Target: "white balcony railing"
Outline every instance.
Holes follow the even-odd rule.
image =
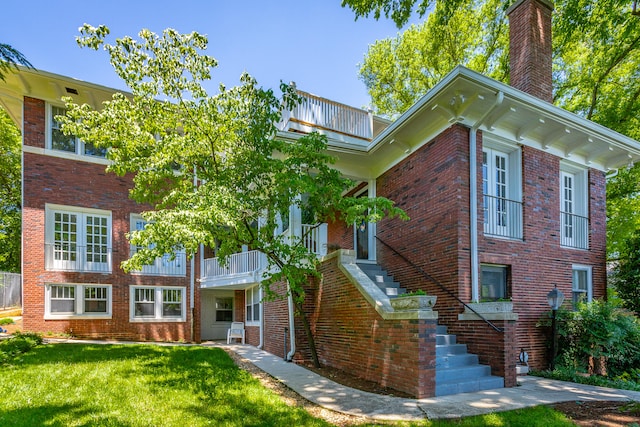
[[[298,95],[302,96],[302,102],[291,111],[288,120],[294,122],[298,122],[305,125],[328,130],[368,140],[372,139],[373,133],[373,119],[372,114],[368,111],[325,99],[302,91],[298,91]]]
[[[153,264],[143,266],[141,270],[131,272],[134,274],[157,276],[167,276],[184,277],[186,274],[186,252],[176,252],[174,257],[168,254],[166,254],[161,257],[156,258]],[[133,248],[130,253],[131,257],[135,252],[135,248]]]
[[[62,271],[93,272],[110,273],[112,264],[112,248],[99,245],[82,246],[71,242],[63,243],[45,243],[45,270]]]
[[[259,251],[255,250],[251,251],[233,254],[229,257],[226,265],[221,265],[217,258],[204,259],[202,279],[200,280],[205,281],[220,277],[245,276],[250,275],[257,279],[262,272],[267,266],[267,262],[266,255]],[[302,224],[302,242],[309,252],[317,256],[321,256],[326,255],[327,249],[327,224],[320,224],[314,225]],[[288,229],[284,234],[289,234]]]
[[[221,265],[219,262],[217,257],[204,260],[204,278],[226,276],[236,275],[257,272],[266,267],[266,258],[262,252],[254,250],[255,251],[251,251],[233,254],[229,257],[226,265]]]
[[[561,246],[580,249],[588,249],[589,237],[589,218],[571,213],[561,212]]]

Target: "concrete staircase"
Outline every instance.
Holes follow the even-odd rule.
[[[436,332],[436,396],[442,396],[504,387],[504,378],[491,375],[491,367],[479,364],[477,355],[467,353],[467,346],[463,344],[458,344],[455,335],[448,334],[446,326],[438,325]],[[361,270],[390,298],[406,293],[406,289],[401,287],[383,268],[376,264],[357,263]]]
[[[504,387],[504,378],[491,375],[491,367],[479,364],[477,355],[467,353],[467,344],[458,344],[455,335],[448,334],[446,326],[438,325],[436,331],[436,385],[435,396],[442,396]]]
[[[406,288],[401,288],[399,283],[394,281],[393,277],[388,274],[383,268],[376,264],[362,263],[358,263],[358,267],[390,298],[406,293]]]

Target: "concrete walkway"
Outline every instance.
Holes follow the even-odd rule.
[[[410,399],[374,394],[346,387],[281,358],[248,345],[229,345],[216,343],[212,345],[227,347],[262,370],[279,380],[309,401],[338,412],[381,420],[402,420],[413,421],[427,418],[431,419],[464,417],[502,411],[506,411],[539,405],[570,401],[609,400],[614,401],[640,401],[640,392],[606,388],[546,379],[530,376],[518,377],[518,387],[491,390],[425,399]]]

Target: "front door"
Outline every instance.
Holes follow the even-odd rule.
[[[201,340],[224,340],[233,319],[233,313],[234,291],[224,290],[211,290],[203,289],[201,293]]]

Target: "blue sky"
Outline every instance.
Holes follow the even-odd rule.
[[[257,79],[261,86],[277,88],[280,81],[295,81],[299,89],[340,102],[359,107],[367,106],[370,102],[365,86],[358,78],[358,64],[362,63],[368,46],[379,39],[396,36],[399,31],[391,20],[355,19],[352,10],[340,6],[341,0],[245,0],[200,0],[110,0],[106,1],[84,0],[64,0],[50,1],[37,0],[29,2],[10,1],[2,5],[3,20],[0,29],[0,43],[6,43],[21,51],[36,68],[119,89],[126,89],[111,68],[106,53],[78,47],[74,41],[83,22],[95,25],[106,24],[111,30],[111,41],[126,35],[137,36],[140,29],[146,28],[159,33],[169,27],[184,33],[196,31],[209,36],[208,54],[218,59],[219,65],[212,74],[214,87],[220,82],[229,87],[238,84],[241,73],[246,71]]]

